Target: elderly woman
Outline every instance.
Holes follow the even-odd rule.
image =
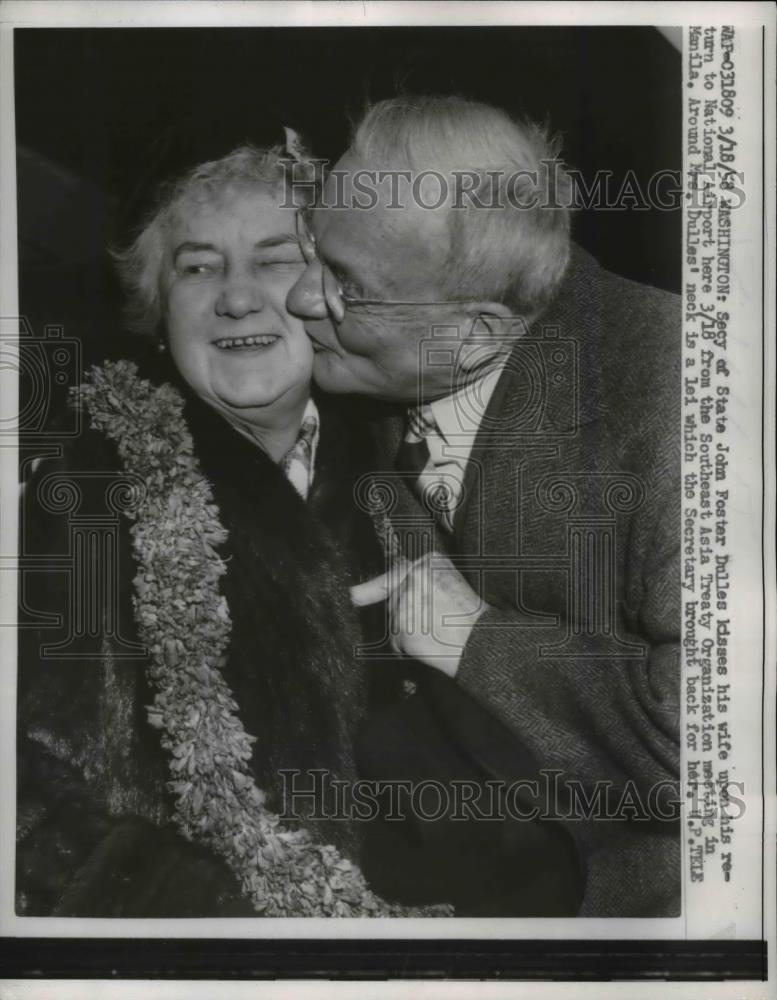
[[[25,605],[47,626],[22,632],[19,678],[19,835],[17,857],[17,912],[22,915],[137,916],[386,914],[402,912],[372,895],[358,870],[353,826],[326,818],[335,806],[322,794],[295,802],[298,817],[279,819],[284,807],[281,770],[296,772],[296,789],[312,787],[313,771],[347,781],[353,777],[351,737],[362,710],[362,684],[354,650],[360,638],[347,586],[374,573],[379,555],[372,525],[352,502],[362,444],[334,409],[320,410],[309,394],[313,351],[301,322],[285,311],[285,296],[303,269],[282,151],[243,148],[199,168],[168,189],[149,222],[119,262],[135,326],[158,337],[159,371],[141,374],[132,362],[107,363],[91,372],[78,394],[85,430],[59,457],[39,464],[25,490],[24,533],[27,554],[39,554],[49,571],[35,575],[24,594]]]

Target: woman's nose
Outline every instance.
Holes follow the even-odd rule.
[[[239,319],[252,312],[258,312],[263,308],[264,302],[258,282],[245,275],[236,275],[227,278],[217,299],[215,308],[217,315]]]
[[[323,290],[323,281],[322,266],[319,261],[312,261],[305,269],[287,295],[286,305],[289,312],[303,319],[325,319],[328,315],[327,306]]]

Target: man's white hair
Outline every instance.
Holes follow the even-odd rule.
[[[167,237],[176,212],[187,202],[202,203],[212,202],[230,188],[258,188],[271,194],[292,193],[291,164],[287,154],[280,145],[265,149],[243,144],[219,159],[203,163],[160,189],[155,207],[142,225],[134,240],[126,248],[111,252],[125,293],[125,321],[131,331],[153,336],[161,334],[162,314],[161,280],[167,246]],[[300,186],[293,188],[294,201],[300,201]]]
[[[534,319],[555,295],[569,260],[571,183],[559,160],[560,142],[535,123],[514,121],[499,108],[453,96],[393,98],[371,106],[354,129],[352,149],[363,161],[382,169],[409,169],[415,173],[430,170],[444,175],[450,193],[459,184],[460,196],[448,205],[450,242],[446,259],[440,262],[440,277],[451,298],[498,301],[526,319]]]

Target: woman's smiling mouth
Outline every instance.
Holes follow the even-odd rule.
[[[216,347],[222,350],[230,350],[249,347],[266,347],[270,346],[280,339],[279,335],[269,334],[240,337],[229,337],[221,338],[213,342]]]

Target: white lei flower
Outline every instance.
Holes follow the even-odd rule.
[[[258,913],[268,916],[450,916],[450,906],[412,908],[386,902],[370,891],[360,870],[332,846],[315,843],[306,830],[285,828],[278,816],[264,807],[265,795],[255,784],[249,765],[254,738],[245,732],[237,715],[238,708],[220,671],[229,648],[231,621],[225,598],[219,594],[219,580],[227,569],[216,548],[227,540],[209,484],[200,471],[183,414],[183,397],[170,385],[157,386],[139,377],[134,363],[122,361],[92,368],[77,396],[89,412],[92,426],[114,440],[125,468],[146,483],[147,493],[135,511],[130,511],[132,544],[139,568],[134,584],[134,608],[140,638],[150,650],[149,674],[156,693],[147,715],[168,754],[177,825],[186,837],[205,844],[226,859]]]

